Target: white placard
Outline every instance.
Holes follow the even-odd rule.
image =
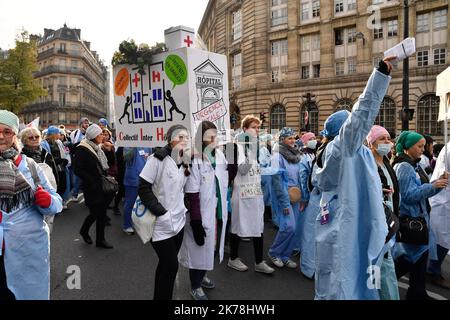
[[[384,57],[395,56],[397,57],[394,61],[400,62],[410,56],[415,54],[416,50],[415,43],[415,38],[410,37],[405,39],[401,42],[393,47],[384,52]]]
[[[248,198],[252,198],[263,195],[260,183],[243,183],[239,185],[240,194],[240,198],[243,199]]]
[[[181,124],[185,126],[193,137],[200,122],[204,120],[209,120],[215,123],[218,129],[218,139],[228,139],[227,133],[230,129],[227,60],[226,56],[192,48],[182,48],[155,56],[151,65],[144,66],[144,74],[139,73],[137,66],[127,65],[119,65],[114,68],[114,97],[116,128],[117,146],[132,147],[157,147],[165,145],[164,135],[172,125]]]

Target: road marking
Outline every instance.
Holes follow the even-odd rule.
[[[427,290],[427,294],[432,298],[436,300],[450,300],[438,294]],[[409,288],[409,285],[403,282],[398,281],[398,286],[406,290]],[[407,277],[403,277],[399,280],[409,281],[409,278]]]

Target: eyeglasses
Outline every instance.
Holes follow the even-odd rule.
[[[14,134],[15,136],[15,132],[13,130],[7,129],[2,130],[4,131],[0,131],[1,135],[2,133],[5,138],[9,138],[13,136]]]
[[[34,135],[36,136],[28,136],[27,138],[30,140],[39,140],[40,136],[38,135]]]

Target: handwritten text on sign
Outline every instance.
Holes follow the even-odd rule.
[[[263,195],[260,183],[242,183],[244,184],[240,184],[240,197],[244,199],[245,198],[251,198]]]
[[[194,120],[199,122],[203,121],[207,121],[214,122],[223,117],[227,114],[227,109],[223,101],[223,99],[221,99],[195,113],[193,113]]]

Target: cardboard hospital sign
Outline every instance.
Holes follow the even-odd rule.
[[[226,56],[192,48],[186,47],[154,56],[153,63],[145,66],[144,73],[140,73],[137,66],[129,65],[119,65],[114,68],[114,103],[116,122],[117,145],[129,147],[156,147],[165,145],[164,137],[166,132],[172,125],[181,124],[188,128],[193,137],[201,121],[207,120],[215,123],[218,129],[218,139],[225,139],[227,130],[230,129],[228,87],[227,61]]]

